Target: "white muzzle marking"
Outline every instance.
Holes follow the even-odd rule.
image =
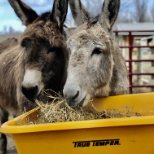
[[[22,84],[24,87],[29,88],[33,87],[38,86],[39,92],[38,90],[38,95],[44,87],[44,84],[42,82],[42,72],[41,72],[37,70],[28,69],[25,71],[24,78]]]

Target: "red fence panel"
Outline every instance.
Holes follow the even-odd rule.
[[[154,36],[154,30],[149,30],[151,31],[147,30],[143,31],[144,30],[138,30],[138,31],[136,30],[132,31],[134,30],[128,31],[130,30],[123,30],[119,31],[114,31],[114,32],[116,36],[116,37],[123,36],[123,35],[119,33],[128,33],[124,35],[128,37],[128,45],[120,45],[118,46],[122,49],[124,49],[124,48],[129,50],[129,59],[126,59],[127,64],[128,63],[129,68],[128,72],[129,70],[129,81],[130,85],[129,90],[130,93],[133,93],[133,88],[144,88],[142,87],[150,88],[154,88],[154,85],[148,84],[150,85],[141,85],[133,84],[133,76],[152,75],[154,75],[154,71],[151,73],[145,73],[137,72],[133,72],[133,62],[139,63],[148,62],[154,62],[154,59],[133,59],[133,49],[136,48],[140,48],[138,49],[145,48],[149,48],[154,49],[154,46],[148,46],[150,45],[144,46],[146,45],[142,46],[138,46],[134,45],[134,37],[136,36],[140,36],[137,34],[132,34],[135,33],[142,33],[141,35],[142,37],[145,36],[150,36],[148,35],[143,33],[150,33],[152,34],[151,36]]]

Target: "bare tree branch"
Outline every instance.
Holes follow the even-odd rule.
[[[151,21],[154,22],[154,2],[153,0],[152,6],[150,11],[151,17]]]
[[[135,16],[135,21],[140,22],[145,22],[149,20],[147,16],[147,6],[148,8],[147,3],[148,5],[147,0],[134,0],[135,8],[136,12],[135,10],[135,14],[134,18]]]
[[[154,21],[154,0],[121,0],[121,4],[119,13],[118,17],[117,22],[147,22]],[[104,0],[81,0],[82,2],[90,13],[94,15],[98,15],[101,11]],[[149,10],[148,5],[150,2],[151,7]],[[152,3],[153,1],[153,5],[152,7]]]

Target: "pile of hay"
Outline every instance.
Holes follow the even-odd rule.
[[[141,115],[137,113],[133,113],[131,109],[126,109],[123,111],[118,111],[114,109],[106,110],[102,110],[104,111],[100,112],[91,107],[84,107],[86,108],[79,107],[73,108],[69,107],[63,98],[58,96],[59,97],[52,97],[53,99],[54,100],[50,103],[44,104],[38,101],[35,102],[40,106],[40,113],[36,116],[38,116],[38,119],[36,121],[32,122],[29,121],[27,124],[37,124],[50,123],[74,121],[91,120],[98,119],[113,118],[117,118],[135,116],[139,116]]]

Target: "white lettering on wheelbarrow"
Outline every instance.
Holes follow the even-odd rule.
[[[111,145],[109,146],[116,145],[120,145],[120,139],[106,139],[104,140],[98,140],[84,141],[79,141],[73,142],[74,146],[74,148],[84,147],[97,146],[104,146]]]

